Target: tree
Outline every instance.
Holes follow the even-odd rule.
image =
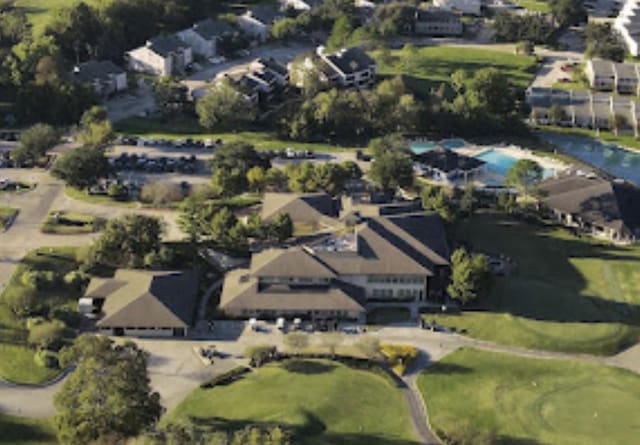
[[[21,317],[27,316],[33,311],[37,301],[34,291],[30,289],[18,288],[9,288],[4,291],[3,296],[3,301],[16,316]]]
[[[295,36],[298,32],[298,24],[296,20],[292,18],[286,17],[285,18],[277,20],[272,24],[270,32],[272,37],[277,40],[286,40],[291,38]]]
[[[235,227],[238,222],[238,220],[228,207],[223,207],[213,217],[210,224],[210,235],[213,240],[223,245],[229,245],[231,240],[230,231]]]
[[[499,193],[497,200],[497,204],[498,208],[504,212],[509,214],[513,213],[517,203],[517,199],[515,194],[510,193]]]
[[[67,357],[73,356],[76,360],[77,365],[54,398],[56,413],[54,420],[60,442],[69,445],[82,445],[94,442],[107,435],[117,437],[121,440],[138,435],[143,430],[153,425],[159,418],[163,410],[158,392],[152,392],[147,372],[147,353],[140,349],[132,341],[117,347],[109,338],[85,335],[78,338],[74,347],[64,353]]]
[[[345,15],[341,15],[335,22],[331,33],[327,41],[327,48],[330,50],[337,50],[343,47],[347,44],[352,33],[353,29],[350,18]]]
[[[620,62],[624,61],[626,50],[618,36],[609,23],[588,23],[584,31],[586,48],[585,53],[588,58],[600,58]]]
[[[455,222],[458,216],[454,202],[454,191],[441,187],[426,185],[423,189],[421,195],[422,204],[425,210],[435,211],[445,221],[449,223]]]
[[[398,187],[405,187],[410,186],[413,182],[413,163],[407,142],[402,136],[396,135],[391,135],[372,141],[370,147],[374,156],[374,161],[371,166],[369,173],[370,178],[379,186],[384,190],[392,190]]]
[[[458,248],[453,253],[451,257],[451,282],[447,287],[447,291],[450,297],[458,300],[465,304],[475,299],[488,288],[488,284],[490,276],[488,261],[487,256],[480,254],[470,254],[463,248]]]
[[[266,185],[266,172],[261,166],[255,166],[250,169],[246,172],[246,177],[248,184],[249,190],[256,192],[263,192]]]
[[[309,335],[301,332],[294,332],[288,334],[284,337],[284,341],[285,345],[295,353],[298,353],[309,345]]]
[[[234,196],[244,192],[248,187],[247,174],[237,167],[230,170],[224,169],[217,169],[212,176],[211,181],[211,190],[216,196],[229,197]]]
[[[13,160],[20,165],[27,163],[34,163],[39,159],[47,154],[48,150],[52,148],[59,142],[60,136],[58,132],[52,126],[44,124],[36,124],[21,133],[19,146],[11,153]]]
[[[160,240],[163,230],[162,222],[158,218],[137,214],[129,214],[109,221],[105,230],[99,239],[93,244],[93,254],[96,262],[113,267],[141,267],[144,263],[145,256],[153,252],[157,252],[160,247]]]
[[[229,80],[225,79],[220,81],[203,97],[196,103],[196,111],[201,125],[210,130],[237,127],[252,121],[255,119],[255,106],[251,103],[250,99],[240,92],[236,90]]]
[[[273,167],[267,170],[265,180],[267,189],[273,191],[283,191],[286,189],[288,180],[287,175],[281,170],[277,168]]]
[[[565,28],[569,26],[579,25],[581,23],[586,21],[588,15],[583,2],[579,0],[549,0],[548,4],[553,18],[561,28]]]
[[[283,242],[293,236],[293,223],[288,213],[278,213],[269,224],[268,229],[269,236],[274,238],[280,242]]]
[[[335,356],[337,348],[342,342],[342,338],[339,334],[333,333],[328,333],[323,336],[322,341],[323,345],[326,347],[328,352],[331,357]]]
[[[526,196],[528,196],[533,187],[543,178],[543,168],[536,162],[529,159],[518,159],[511,167],[507,173],[505,184],[516,188]]]
[[[170,77],[162,77],[154,83],[153,91],[155,102],[160,112],[165,118],[175,114],[180,113],[185,111],[188,103],[188,88],[180,82]]]
[[[99,106],[94,106],[85,112],[82,117],[80,123],[80,129],[75,137],[86,147],[103,149],[114,139],[115,135],[112,127],[107,115],[106,109]]]
[[[535,47],[534,43],[530,40],[524,40],[519,42],[516,46],[516,53],[519,54],[523,54],[529,56],[530,56],[534,55],[535,51]]]
[[[80,189],[84,189],[96,184],[99,180],[108,176],[111,170],[107,159],[102,149],[79,147],[71,150],[61,156],[54,164],[52,171],[53,176],[64,181],[71,186]]]
[[[415,68],[416,62],[418,59],[418,52],[416,48],[413,44],[408,43],[404,45],[401,51],[401,59],[403,68],[407,73],[411,74]]]
[[[474,188],[472,184],[468,184],[464,189],[459,201],[459,208],[461,212],[468,216],[473,215],[477,205],[477,200]]]
[[[181,186],[176,183],[165,181],[153,181],[145,184],[142,188],[140,196],[142,201],[151,203],[155,205],[164,205],[175,202],[181,201],[184,197],[184,192]]]
[[[612,122],[612,126],[614,131],[614,133],[617,137],[619,131],[629,126],[629,123],[627,117],[621,114],[614,113],[611,118]]]

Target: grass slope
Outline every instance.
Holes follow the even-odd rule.
[[[593,364],[553,360],[531,359],[469,349],[464,349],[447,356],[419,376],[418,384],[427,404],[431,422],[435,429],[447,432],[459,427],[458,418],[480,430],[493,431],[500,437],[498,444],[506,444],[621,445],[636,443],[640,420],[637,413],[640,402],[640,377],[627,371]]]
[[[73,6],[77,3],[80,3],[81,0],[16,0],[15,6],[24,10],[29,20],[33,26],[34,34],[40,34],[51,20],[56,10],[60,8]],[[97,5],[106,1],[104,0],[83,0],[90,5]]]
[[[424,96],[432,88],[436,88],[443,83],[449,86],[448,91],[451,96],[452,90],[449,85],[453,73],[458,70],[466,70],[471,74],[480,69],[490,67],[496,68],[506,75],[515,86],[525,88],[529,85],[535,75],[537,68],[535,58],[523,55],[516,55],[511,52],[460,47],[439,46],[417,48],[417,55],[408,72],[402,61],[402,50],[391,51],[391,56],[389,60],[382,60],[378,51],[372,54],[377,61],[378,73],[383,76],[389,76],[404,75],[408,86],[419,96]]]
[[[17,212],[17,210],[13,208],[5,207],[0,206],[0,230],[4,229],[5,227]]]
[[[579,238],[560,228],[536,226],[489,214],[482,214],[458,225],[455,238],[469,243],[478,251],[506,254],[518,263],[517,270],[507,277],[497,279],[489,296],[478,302],[478,310],[467,310],[460,316],[427,316],[427,320],[434,318],[445,325],[465,329],[470,336],[500,343],[542,349],[601,354],[613,354],[640,339],[640,247],[617,247],[600,243],[588,238]]]
[[[49,420],[29,419],[0,414],[0,445],[53,445],[59,443],[56,439],[55,432]]]
[[[236,383],[207,390],[197,389],[183,401],[169,417],[169,421],[176,421],[188,417],[203,419],[237,427],[247,423],[281,423],[300,428],[300,433],[294,442],[301,445],[357,444],[368,445],[408,445],[416,443],[408,411],[403,397],[390,380],[369,372],[350,369],[340,364],[328,361],[293,360],[284,363],[268,365]]]

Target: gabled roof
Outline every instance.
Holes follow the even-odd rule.
[[[438,8],[429,8],[427,9],[417,9],[415,17],[417,22],[427,22],[450,23],[458,23],[462,21],[460,15],[452,11],[445,10]]]
[[[419,154],[414,155],[414,157],[418,162],[446,173],[457,170],[466,171],[471,171],[485,164],[485,162],[476,158],[471,157],[458,154],[454,151],[439,147]]]
[[[109,80],[110,76],[125,73],[125,71],[110,61],[106,60],[107,61],[90,61],[82,63],[75,68],[73,74],[76,79],[82,82],[92,82],[97,79],[102,80]]]
[[[240,269],[228,273],[225,280],[220,302],[220,307],[224,310],[240,309],[245,310],[289,310],[301,311],[334,310],[360,312],[364,312],[364,292],[362,288],[337,280],[328,286],[313,286],[275,285],[260,287],[256,278],[250,278],[246,269]]]
[[[331,269],[321,263],[312,255],[299,246],[291,249],[269,249],[257,254],[253,255],[251,262],[251,272],[253,276],[268,277],[305,277],[328,278],[333,278],[337,275]]]
[[[215,20],[209,18],[196,23],[193,26],[193,31],[197,33],[201,37],[206,40],[212,40],[234,32],[234,29],[228,22]]]
[[[258,21],[266,25],[269,25],[279,18],[283,16],[283,13],[272,7],[267,5],[257,5],[248,10],[249,15]]]
[[[193,272],[187,271],[178,271],[166,272],[131,270],[118,270],[113,279],[93,279],[85,294],[86,298],[104,299],[102,310],[105,316],[96,324],[101,327],[136,327],[140,328],[163,327],[167,328],[180,327],[187,327],[191,324],[194,313],[197,295],[197,278]]]
[[[372,58],[368,56],[366,52],[360,48],[356,47],[352,47],[347,49],[343,49],[333,54],[325,54],[324,57],[344,74],[353,74],[368,69],[372,66],[375,66],[375,62]]]
[[[640,189],[628,183],[608,181],[593,174],[579,174],[571,173],[543,181],[539,186],[540,190],[547,195],[542,201],[550,208],[566,213],[579,216],[586,222],[611,228],[622,233],[634,235],[638,234],[640,230]]]
[[[324,193],[294,194],[296,193],[266,193],[262,205],[261,218],[266,221],[274,217],[280,213],[285,213],[289,215],[293,222],[314,222],[333,223],[332,219],[337,216],[335,201],[328,194]]]
[[[256,61],[267,69],[272,71],[281,76],[285,76],[288,74],[288,70],[286,66],[273,58],[260,58]]]
[[[166,35],[164,36],[160,36],[150,39],[147,44],[147,47],[154,52],[164,57],[188,47],[189,46],[177,37],[173,35]]]

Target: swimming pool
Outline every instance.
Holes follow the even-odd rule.
[[[570,135],[564,135],[549,133],[541,133],[541,137],[544,141],[552,144],[558,147],[560,151],[570,155],[585,162],[601,169],[617,177],[625,179],[640,186],[640,153],[622,148],[614,144],[604,143],[595,139],[587,137]]]
[[[415,154],[420,154],[433,150],[437,145],[435,142],[427,141],[423,142],[411,142],[410,147],[411,151]]]
[[[417,141],[411,142],[410,147],[411,151],[416,154],[420,154],[425,152],[430,151],[437,147],[441,147],[450,150],[454,150],[468,146],[467,142],[462,139],[444,139],[438,142],[432,141]]]
[[[490,149],[473,156],[485,162],[488,170],[499,175],[506,176],[509,170],[518,159],[514,157],[505,154],[498,150]],[[552,169],[546,168],[543,171],[543,178],[548,178],[554,176],[556,172]]]

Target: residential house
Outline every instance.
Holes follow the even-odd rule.
[[[283,18],[284,17],[283,13],[269,6],[255,6],[248,10],[237,18],[239,27],[248,35],[259,42],[264,42],[269,39],[271,27],[275,21]]]
[[[637,57],[640,55],[640,9],[639,0],[626,0],[614,22],[613,27],[621,36],[626,46],[628,51],[632,56]]]
[[[618,180],[610,181],[600,177],[594,173],[573,169],[554,178],[543,181],[538,187],[545,196],[540,203],[553,214],[560,223],[597,237],[607,239],[614,242],[627,243],[637,242],[640,236],[640,189],[626,182]]]
[[[451,150],[440,147],[437,147],[431,150],[414,155],[414,160],[417,165],[419,172],[424,176],[428,176],[435,180],[449,183],[462,179],[465,183],[479,174],[484,170],[485,162],[476,158],[463,155]]]
[[[232,37],[236,32],[232,25],[223,21],[218,21],[211,19],[206,19],[196,23],[190,28],[180,31],[175,35],[191,47],[194,54],[203,57],[208,58],[216,56],[219,50],[219,44],[223,39]]]
[[[589,81],[590,87],[596,90],[603,91],[613,91],[615,88],[615,84],[616,74],[614,69],[614,65],[612,62],[598,59],[590,59],[587,63],[585,69],[585,73]]]
[[[481,0],[433,0],[433,6],[437,7],[444,10],[459,12],[463,14],[470,15],[480,15]]]
[[[119,269],[113,278],[92,278],[81,302],[91,306],[99,319],[96,324],[99,332],[109,335],[164,337],[173,336],[187,336],[193,323],[196,307],[198,283],[196,274],[190,271],[148,271]]]
[[[460,14],[451,11],[433,8],[427,9],[417,9],[415,16],[415,23],[414,32],[420,35],[441,37],[439,36],[461,36],[463,32],[463,26]]]
[[[289,83],[289,75],[286,67],[273,58],[267,59],[260,58],[255,60],[249,64],[246,70],[232,73],[223,73],[216,78],[216,82],[226,79],[256,105],[261,101],[267,101],[271,100],[276,92],[281,91],[288,87]],[[194,96],[196,99],[202,96],[202,92],[196,90]]]
[[[73,75],[74,80],[84,84],[90,85],[98,95],[106,97],[119,92],[124,91],[128,88],[127,76],[127,72],[110,61],[89,61],[79,65],[74,68]]]
[[[280,0],[279,2],[282,10],[291,9],[299,11],[307,11],[313,8],[320,6],[324,3],[324,0]]]
[[[283,213],[288,214],[292,221],[294,226],[294,231],[309,233],[334,229],[339,225],[338,216],[338,204],[332,197],[325,193],[320,192],[318,193],[296,194],[290,193],[265,193],[260,216],[263,221],[270,221],[279,214]]]
[[[372,87],[375,81],[376,68],[375,61],[367,55],[365,51],[357,47],[345,48],[333,53],[326,53],[324,46],[317,47],[316,53],[329,69],[321,70],[328,73],[329,80],[332,84],[340,86],[344,88],[368,88]]]
[[[280,87],[284,88],[288,86],[290,82],[289,72],[286,66],[273,58],[260,58],[253,61],[249,67],[249,71],[254,72],[268,72],[275,78],[276,84]]]
[[[638,94],[639,76],[637,64],[627,63],[613,63],[615,75],[615,85],[617,93],[626,94]]]
[[[253,255],[249,268],[233,271],[225,277],[220,308],[230,315],[238,317],[256,317],[272,319],[278,317],[295,317],[326,323],[348,320],[364,321],[367,309],[375,304],[413,305],[442,300],[449,272],[449,251],[442,222],[436,213],[418,213],[366,218],[353,227],[327,236],[305,245],[281,249],[270,249]]]
[[[169,76],[183,73],[187,67],[193,60],[193,54],[191,46],[174,35],[167,35],[154,38],[150,40],[143,46],[127,52],[126,57],[128,61],[128,65],[131,70],[162,76]]]

